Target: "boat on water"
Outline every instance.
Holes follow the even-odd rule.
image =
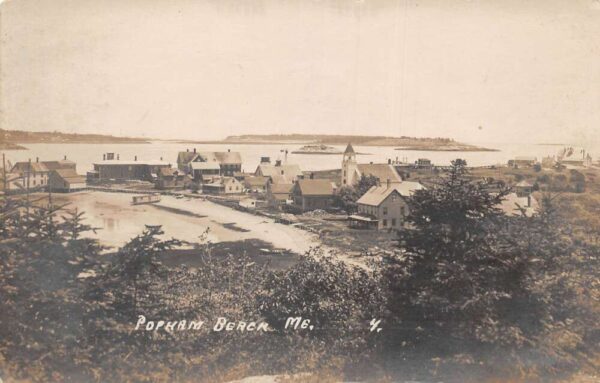
[[[155,203],[160,202],[162,196],[158,193],[153,193],[155,194],[150,194],[134,196],[132,198],[132,204],[135,205],[144,204]]]
[[[297,150],[291,152],[294,154],[343,154],[343,151],[340,150],[333,147],[322,144],[316,144],[314,145],[307,145],[300,148]]]

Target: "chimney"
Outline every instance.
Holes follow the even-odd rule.
[[[134,161],[137,161],[137,156],[138,155],[134,156]]]
[[[389,166],[392,162],[391,158],[389,158],[388,160],[388,164]]]
[[[36,163],[40,162],[39,161],[39,157],[36,157]]]
[[[314,174],[312,171],[310,174],[310,179],[314,179]]]
[[[196,153],[196,148],[193,148],[193,153]]]
[[[389,178],[388,177],[386,182],[387,188],[390,188],[391,182]]]
[[[230,152],[232,151],[228,148],[228,150],[226,151]]]
[[[163,161],[163,157],[160,157],[160,161]]]
[[[121,155],[117,154],[117,160],[120,160],[120,156]]]
[[[186,148],[186,152],[189,152],[189,148]]]
[[[64,160],[67,160],[67,156],[65,154],[64,156]]]
[[[106,160],[106,154],[103,154],[103,160]]]
[[[276,166],[281,166],[281,162],[282,164],[281,160],[276,160],[275,165]]]

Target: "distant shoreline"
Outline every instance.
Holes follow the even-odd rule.
[[[467,147],[451,147],[446,148],[442,146],[443,147],[411,147],[395,148],[395,150],[410,151],[432,151],[455,152],[499,152],[499,149],[494,149],[488,148],[467,146]]]
[[[29,149],[25,147],[14,143],[8,142],[6,143],[0,143],[0,150],[27,150]]]
[[[337,141],[327,141],[326,145],[333,145],[344,146],[349,142],[356,146],[375,147],[396,147],[395,150],[430,151],[447,151],[480,152],[496,152],[500,150],[496,149],[486,148],[472,145],[455,142],[445,142],[435,143],[435,142],[424,144],[418,141],[413,144],[404,142],[400,143],[400,139],[392,139],[388,140],[374,140],[371,142],[355,142],[351,140],[347,142]],[[246,140],[229,139],[221,140],[168,140],[166,141],[182,144],[234,145],[311,145],[323,143],[317,140],[307,141],[309,140],[298,141],[270,139],[267,138],[262,140],[258,139]],[[296,150],[291,153],[298,154],[338,154],[336,153],[324,153]],[[359,153],[363,155],[369,153]]]
[[[33,144],[129,144],[134,143],[139,144],[146,143],[150,143],[151,140],[145,138],[131,137],[118,137],[110,135],[96,134],[63,133],[61,132],[42,132],[11,130],[6,130],[0,129],[0,141],[3,141],[0,148],[7,150],[28,149],[20,145]]]

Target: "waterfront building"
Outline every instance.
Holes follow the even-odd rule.
[[[16,162],[10,172],[16,174],[23,179],[23,188],[33,188],[37,189],[46,187],[48,183],[49,170],[37,157],[35,162],[29,161]]]
[[[171,165],[161,160],[138,160],[136,155],[133,160],[121,160],[117,154],[116,159],[114,153],[107,153],[103,155],[103,160],[98,162],[93,163],[93,170],[87,173],[88,182],[98,182],[112,180],[119,181],[138,180],[155,182],[160,168],[170,168]]]
[[[240,152],[233,152],[229,149],[225,152],[213,152],[207,151],[197,152],[194,147],[193,151],[186,150],[185,152],[179,152],[178,154],[177,163],[178,169],[187,173],[191,173],[193,169],[191,165],[194,163],[201,162],[216,163],[219,167],[219,174],[223,176],[233,176],[234,173],[241,172],[242,162]]]
[[[48,186],[52,192],[72,192],[82,190],[86,188],[86,180],[84,176],[76,173],[75,169],[71,168],[65,168],[63,169],[59,168],[49,172]]]
[[[521,167],[533,167],[537,162],[537,157],[529,156],[518,156],[508,161],[508,166],[516,168]]]

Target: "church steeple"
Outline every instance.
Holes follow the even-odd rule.
[[[341,181],[341,186],[348,185],[352,186],[354,182],[355,175],[357,170],[356,155],[352,146],[349,142],[343,155]]]
[[[348,143],[348,144],[345,150],[344,154],[355,154],[354,150],[351,143]]]

